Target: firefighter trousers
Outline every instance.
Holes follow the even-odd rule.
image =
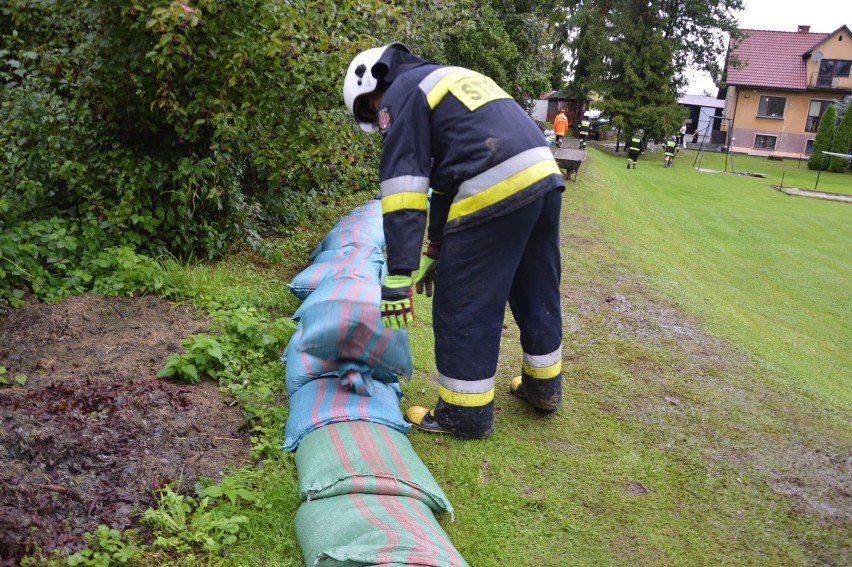
[[[439,398],[434,414],[442,428],[460,437],[483,437],[492,432],[496,370],[507,302],[520,331],[520,340],[524,355],[522,374],[526,394],[533,405],[538,397],[558,406],[561,401],[561,359],[562,325],[560,289],[561,269],[559,228],[562,192],[554,190],[517,210],[484,223],[449,234],[444,234],[433,304],[433,324],[436,364],[439,375]]]

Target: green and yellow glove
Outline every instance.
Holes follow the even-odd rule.
[[[409,321],[413,322],[415,317],[412,299],[412,280],[411,276],[388,275],[381,290],[381,302],[380,306],[383,326],[394,329],[407,328]]]
[[[441,241],[437,242],[430,242],[421,258],[420,266],[415,275],[416,290],[418,294],[423,294],[425,289],[426,297],[432,297],[439,263],[439,258],[441,246]]]

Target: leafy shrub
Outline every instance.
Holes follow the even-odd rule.
[[[138,292],[158,290],[163,284],[160,265],[152,258],[137,253],[132,245],[118,244],[107,234],[104,224],[92,219],[79,221],[51,217],[43,220],[23,222],[4,227],[0,235],[0,301],[19,306],[28,292],[41,300],[54,301],[89,290],[111,295],[128,295]]]
[[[156,530],[153,546],[167,551],[179,558],[184,564],[191,565],[195,563],[195,554],[202,549],[213,555],[220,554],[227,546],[236,543],[241,526],[248,521],[246,516],[234,514],[233,506],[227,505],[212,506],[212,496],[203,496],[198,500],[174,492],[167,486],[160,494],[158,500],[159,505],[156,509],[150,508],[143,513],[144,521]]]
[[[352,53],[375,42],[365,33],[376,28],[392,34],[395,9],[379,0],[320,2],[307,11],[302,3],[238,0],[77,1],[20,0],[0,8],[0,83],[0,148],[0,221],[11,223],[23,219],[96,218],[117,244],[136,244],[139,251],[155,257],[167,250],[179,257],[216,257],[236,241],[258,243],[260,232],[270,225],[295,222],[308,217],[319,201],[342,191],[376,188],[375,140],[362,135],[343,108],[339,84]]]
[[[830,151],[837,153],[847,154],[852,147],[852,113],[847,105],[844,111],[836,130],[833,142]],[[845,171],[852,156],[845,158],[831,157],[829,168],[830,171],[839,173]]]

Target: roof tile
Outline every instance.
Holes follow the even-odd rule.
[[[729,43],[729,51],[744,64],[741,68],[735,68],[729,65],[727,69],[727,81],[730,85],[798,90],[806,90],[807,86],[806,53],[831,34],[825,33],[813,33],[758,30],[742,30],[744,38],[738,42],[731,39]]]

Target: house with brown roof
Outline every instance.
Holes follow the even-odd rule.
[[[743,38],[737,41],[732,39],[728,50],[727,87],[722,128],[728,130],[727,143],[733,152],[782,157],[806,157],[810,153],[822,113],[831,103],[852,95],[852,31],[845,25],[830,33],[811,33],[808,26],[800,26],[797,32],[757,30],[743,30]]]

